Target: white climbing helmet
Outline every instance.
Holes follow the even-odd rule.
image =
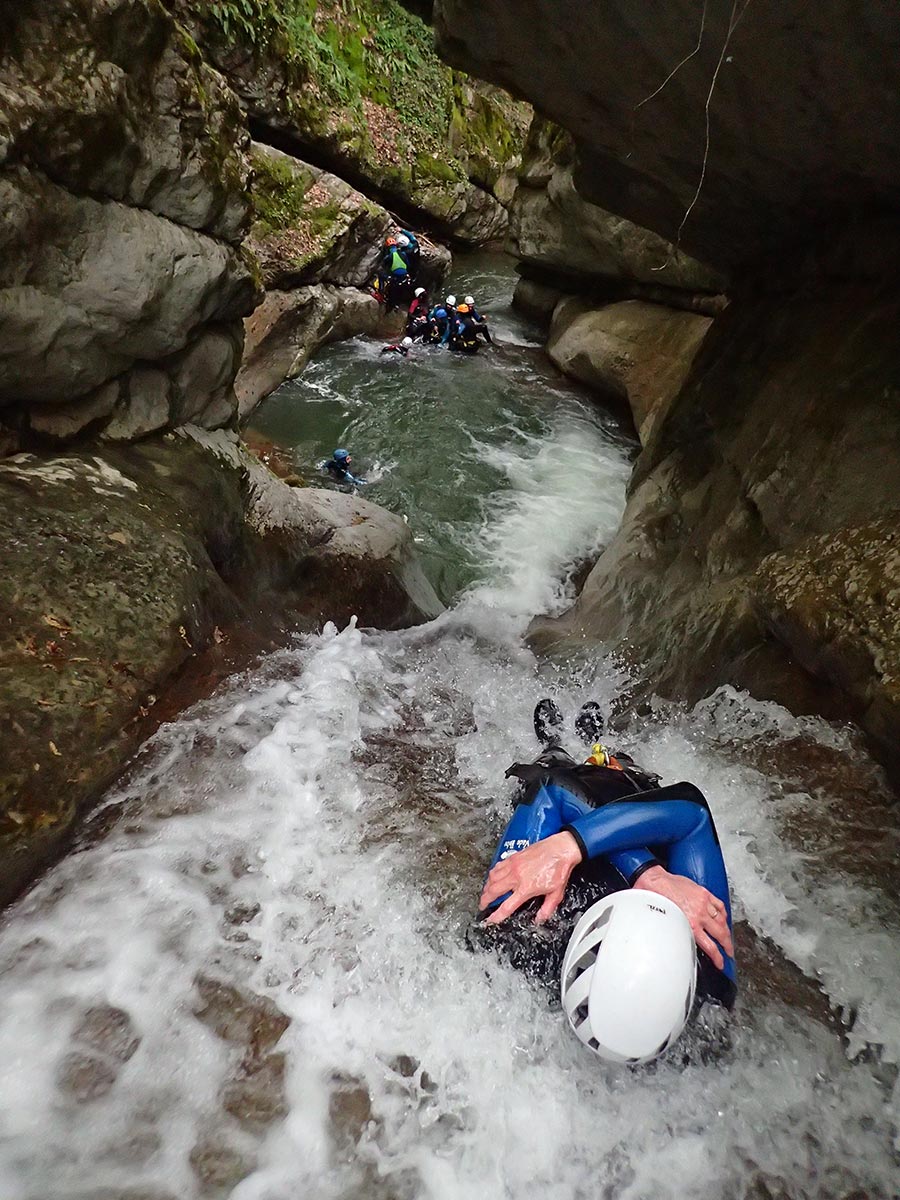
[[[408,246],[410,243],[408,236],[404,234],[399,234],[396,239],[398,245],[403,246]]]
[[[409,347],[413,345],[413,339],[409,336],[405,336],[402,340],[401,344],[405,347]]]
[[[692,1009],[696,984],[696,952],[690,924],[678,905],[654,892],[629,890],[613,894],[591,906],[578,921],[566,950],[561,975],[561,1002],[575,1034],[590,1049],[605,1061],[633,1065],[649,1062],[663,1053],[679,1036]]]
[[[453,295],[448,295],[445,300],[445,304],[452,307],[456,305],[457,301],[456,297]]]
[[[464,301],[467,305],[472,306],[476,303],[473,296],[469,295],[465,297]]]
[[[414,295],[417,297],[421,295],[425,294],[426,289],[423,287],[419,287],[415,289]]]

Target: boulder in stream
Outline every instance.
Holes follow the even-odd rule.
[[[645,444],[654,426],[678,394],[712,321],[711,317],[633,299],[597,308],[592,302],[573,298],[561,301],[555,308],[546,351],[558,369],[597,390],[605,399],[628,404],[641,442]]]
[[[123,447],[103,442],[51,456],[19,454],[0,462],[0,539],[6,550],[0,581],[0,903],[13,897],[61,846],[87,802],[120,770],[137,743],[160,692],[187,660],[210,642],[216,631],[261,609],[291,613],[300,626],[313,629],[330,619],[343,625],[356,614],[361,622],[390,628],[436,615],[441,606],[413,557],[411,532],[400,518],[352,495],[289,486],[272,475],[232,435],[193,428]]]

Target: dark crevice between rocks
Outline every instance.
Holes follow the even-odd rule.
[[[455,249],[472,249],[471,242],[458,238],[448,224],[435,219],[434,215],[410,203],[401,196],[381,187],[355,168],[351,160],[339,154],[331,154],[311,145],[294,133],[264,121],[257,117],[249,116],[248,123],[252,139],[336,176],[354,188],[369,199],[385,208],[398,223],[422,231]],[[489,195],[494,194],[485,188]]]
[[[713,317],[718,316],[728,304],[728,298],[722,293],[699,292],[660,285],[656,286],[633,280],[608,276],[589,275],[556,267],[540,266],[522,261],[515,268],[523,279],[570,296],[577,296],[593,302],[599,307],[630,299],[640,300]]]

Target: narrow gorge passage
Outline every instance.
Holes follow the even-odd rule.
[[[428,573],[449,610],[430,625],[396,633],[328,628],[270,656],[153,737],[126,780],[107,797],[79,847],[5,916],[0,934],[0,1095],[0,1196],[15,1200],[372,1198],[569,1200],[573,1197],[889,1196],[895,1191],[900,965],[891,944],[899,929],[896,832],[882,787],[853,734],[722,689],[689,712],[670,705],[620,719],[617,743],[669,780],[692,779],[712,802],[735,890],[742,993],[725,1043],[713,1055],[699,1030],[673,1057],[642,1071],[609,1070],[581,1050],[559,1014],[514,971],[465,949],[464,931],[511,794],[502,774],[511,760],[532,754],[531,710],[538,695],[556,694],[568,717],[590,696],[609,709],[629,681],[611,657],[596,653],[564,666],[535,659],[522,640],[530,616],[566,605],[572,565],[591,557],[617,528],[632,448],[616,423],[542,366],[507,304],[512,282],[504,260],[483,258],[452,283],[477,295],[503,345],[474,361],[417,349],[415,361],[385,362],[365,339],[330,349],[262,409],[256,428],[293,449],[302,473],[340,442],[348,445],[374,481],[370,497],[408,516]]]

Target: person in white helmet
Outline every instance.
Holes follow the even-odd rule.
[[[470,941],[493,944],[515,964],[545,984],[558,979],[563,947],[577,919],[595,902],[626,888],[660,894],[684,913],[697,947],[699,996],[731,1007],[737,991],[727,874],[708,804],[697,788],[687,783],[658,787],[658,777],[642,770],[625,755],[609,753],[598,740],[602,727],[598,705],[584,706],[575,725],[580,736],[592,746],[588,762],[580,764],[561,747],[562,716],[552,701],[544,700],[535,709],[535,731],[547,749],[533,764],[514,764],[506,774],[520,779],[522,786],[515,812],[497,847],[478,905],[484,923],[470,930]],[[534,929],[552,919],[556,935],[548,938]],[[528,904],[530,917],[517,912]]]
[[[420,286],[416,288],[408,310],[405,333],[413,339],[424,337],[428,324],[428,315],[430,308],[430,300],[426,289]]]
[[[406,359],[413,344],[413,339],[409,336],[405,336],[400,343],[390,344],[382,348],[380,354],[396,354]]]
[[[410,281],[415,282],[418,272],[420,260],[421,248],[416,236],[411,230],[401,229],[396,235],[399,252],[407,263]]]
[[[464,302],[468,307],[473,325],[475,329],[484,339],[487,344],[493,344],[493,340],[488,327],[486,317],[481,314],[478,309],[473,296],[466,296]]]

